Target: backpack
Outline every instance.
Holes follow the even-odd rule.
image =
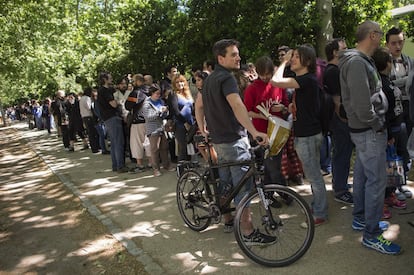
[[[316,74],[319,86],[322,87],[323,87],[323,77],[328,64],[326,61],[320,58],[317,58],[316,63]]]
[[[317,58],[316,63],[316,75],[318,82],[318,91],[319,105],[318,107],[319,117],[321,124],[322,132],[325,136],[329,134],[329,125],[334,113],[334,104],[332,96],[327,91],[327,87],[323,83],[323,77],[328,64],[324,59]]]
[[[330,123],[332,119],[334,112],[334,104],[332,96],[327,92],[326,91],[326,86],[320,87],[322,86],[318,86],[318,101],[319,105],[318,108],[318,112],[322,130],[322,134],[326,137],[329,133]]]

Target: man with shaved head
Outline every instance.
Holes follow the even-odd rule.
[[[347,50],[341,53],[339,62],[341,94],[344,106],[348,119],[348,125],[350,129],[351,138],[355,145],[356,153],[356,158],[354,166],[353,193],[354,204],[352,228],[363,232],[362,245],[369,248],[385,254],[395,255],[401,253],[401,247],[384,238],[380,225],[383,210],[386,182],[386,157],[387,135],[385,121],[385,114],[388,108],[388,102],[382,89],[381,80],[371,57],[380,44],[383,33],[378,23],[373,21],[366,21],[358,26],[356,34],[357,44],[355,49]]]

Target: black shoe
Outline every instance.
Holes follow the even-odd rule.
[[[248,236],[243,236],[243,240],[247,246],[263,246],[270,245],[276,243],[277,239],[276,237],[268,235],[263,234],[257,229],[256,229]]]
[[[129,172],[129,168],[124,166],[124,167],[118,169],[117,172],[118,173],[125,173]]]
[[[141,167],[134,167],[129,170],[129,173],[140,173],[145,171],[145,167],[143,166]]]
[[[274,208],[281,208],[282,206],[282,204],[273,196],[273,192],[269,192],[265,194],[265,196],[269,201],[269,206],[273,207]]]
[[[282,193],[280,194],[279,194],[283,200],[284,200],[285,204],[289,206],[292,203],[293,199],[292,197],[287,194],[283,193]]]
[[[84,150],[89,149],[89,146],[88,145],[84,145],[82,149],[80,150]]]
[[[347,191],[347,192],[344,193],[338,196],[335,196],[334,200],[338,202],[344,203],[345,204],[352,205],[353,203],[353,197],[351,193]]]
[[[105,155],[110,154],[110,151],[102,151],[102,154]]]

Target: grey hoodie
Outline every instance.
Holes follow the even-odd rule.
[[[348,119],[348,125],[352,131],[361,131],[371,129],[378,131],[385,128],[385,114],[388,108],[388,102],[382,88],[381,79],[377,71],[372,59],[363,53],[355,49],[351,49],[341,53],[339,59],[340,76],[341,94],[343,103]]]

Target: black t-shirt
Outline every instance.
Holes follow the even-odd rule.
[[[233,93],[239,94],[237,82],[235,78],[231,72],[220,65],[216,65],[215,70],[204,80],[203,87],[202,96],[207,126],[208,129],[213,142],[218,144],[225,143],[231,143],[247,135],[246,131],[237,120],[230,105],[227,100],[226,96]]]
[[[296,105],[296,121],[293,123],[295,136],[300,137],[306,137],[315,135],[321,132],[321,125],[319,117],[319,109],[318,82],[315,74],[308,73],[303,75],[294,77],[299,84],[300,88],[295,89],[296,97],[295,95]]]
[[[340,82],[339,75],[340,72],[338,66],[333,64],[328,64],[326,68],[323,77],[323,82],[325,87],[326,85],[326,92],[333,96],[341,96]]]
[[[110,101],[114,100],[114,95],[115,89],[112,87],[107,88],[103,86],[101,86],[98,90],[98,96],[97,101],[101,117],[105,121],[113,117],[118,115],[117,112],[117,108],[112,107],[109,103]]]

